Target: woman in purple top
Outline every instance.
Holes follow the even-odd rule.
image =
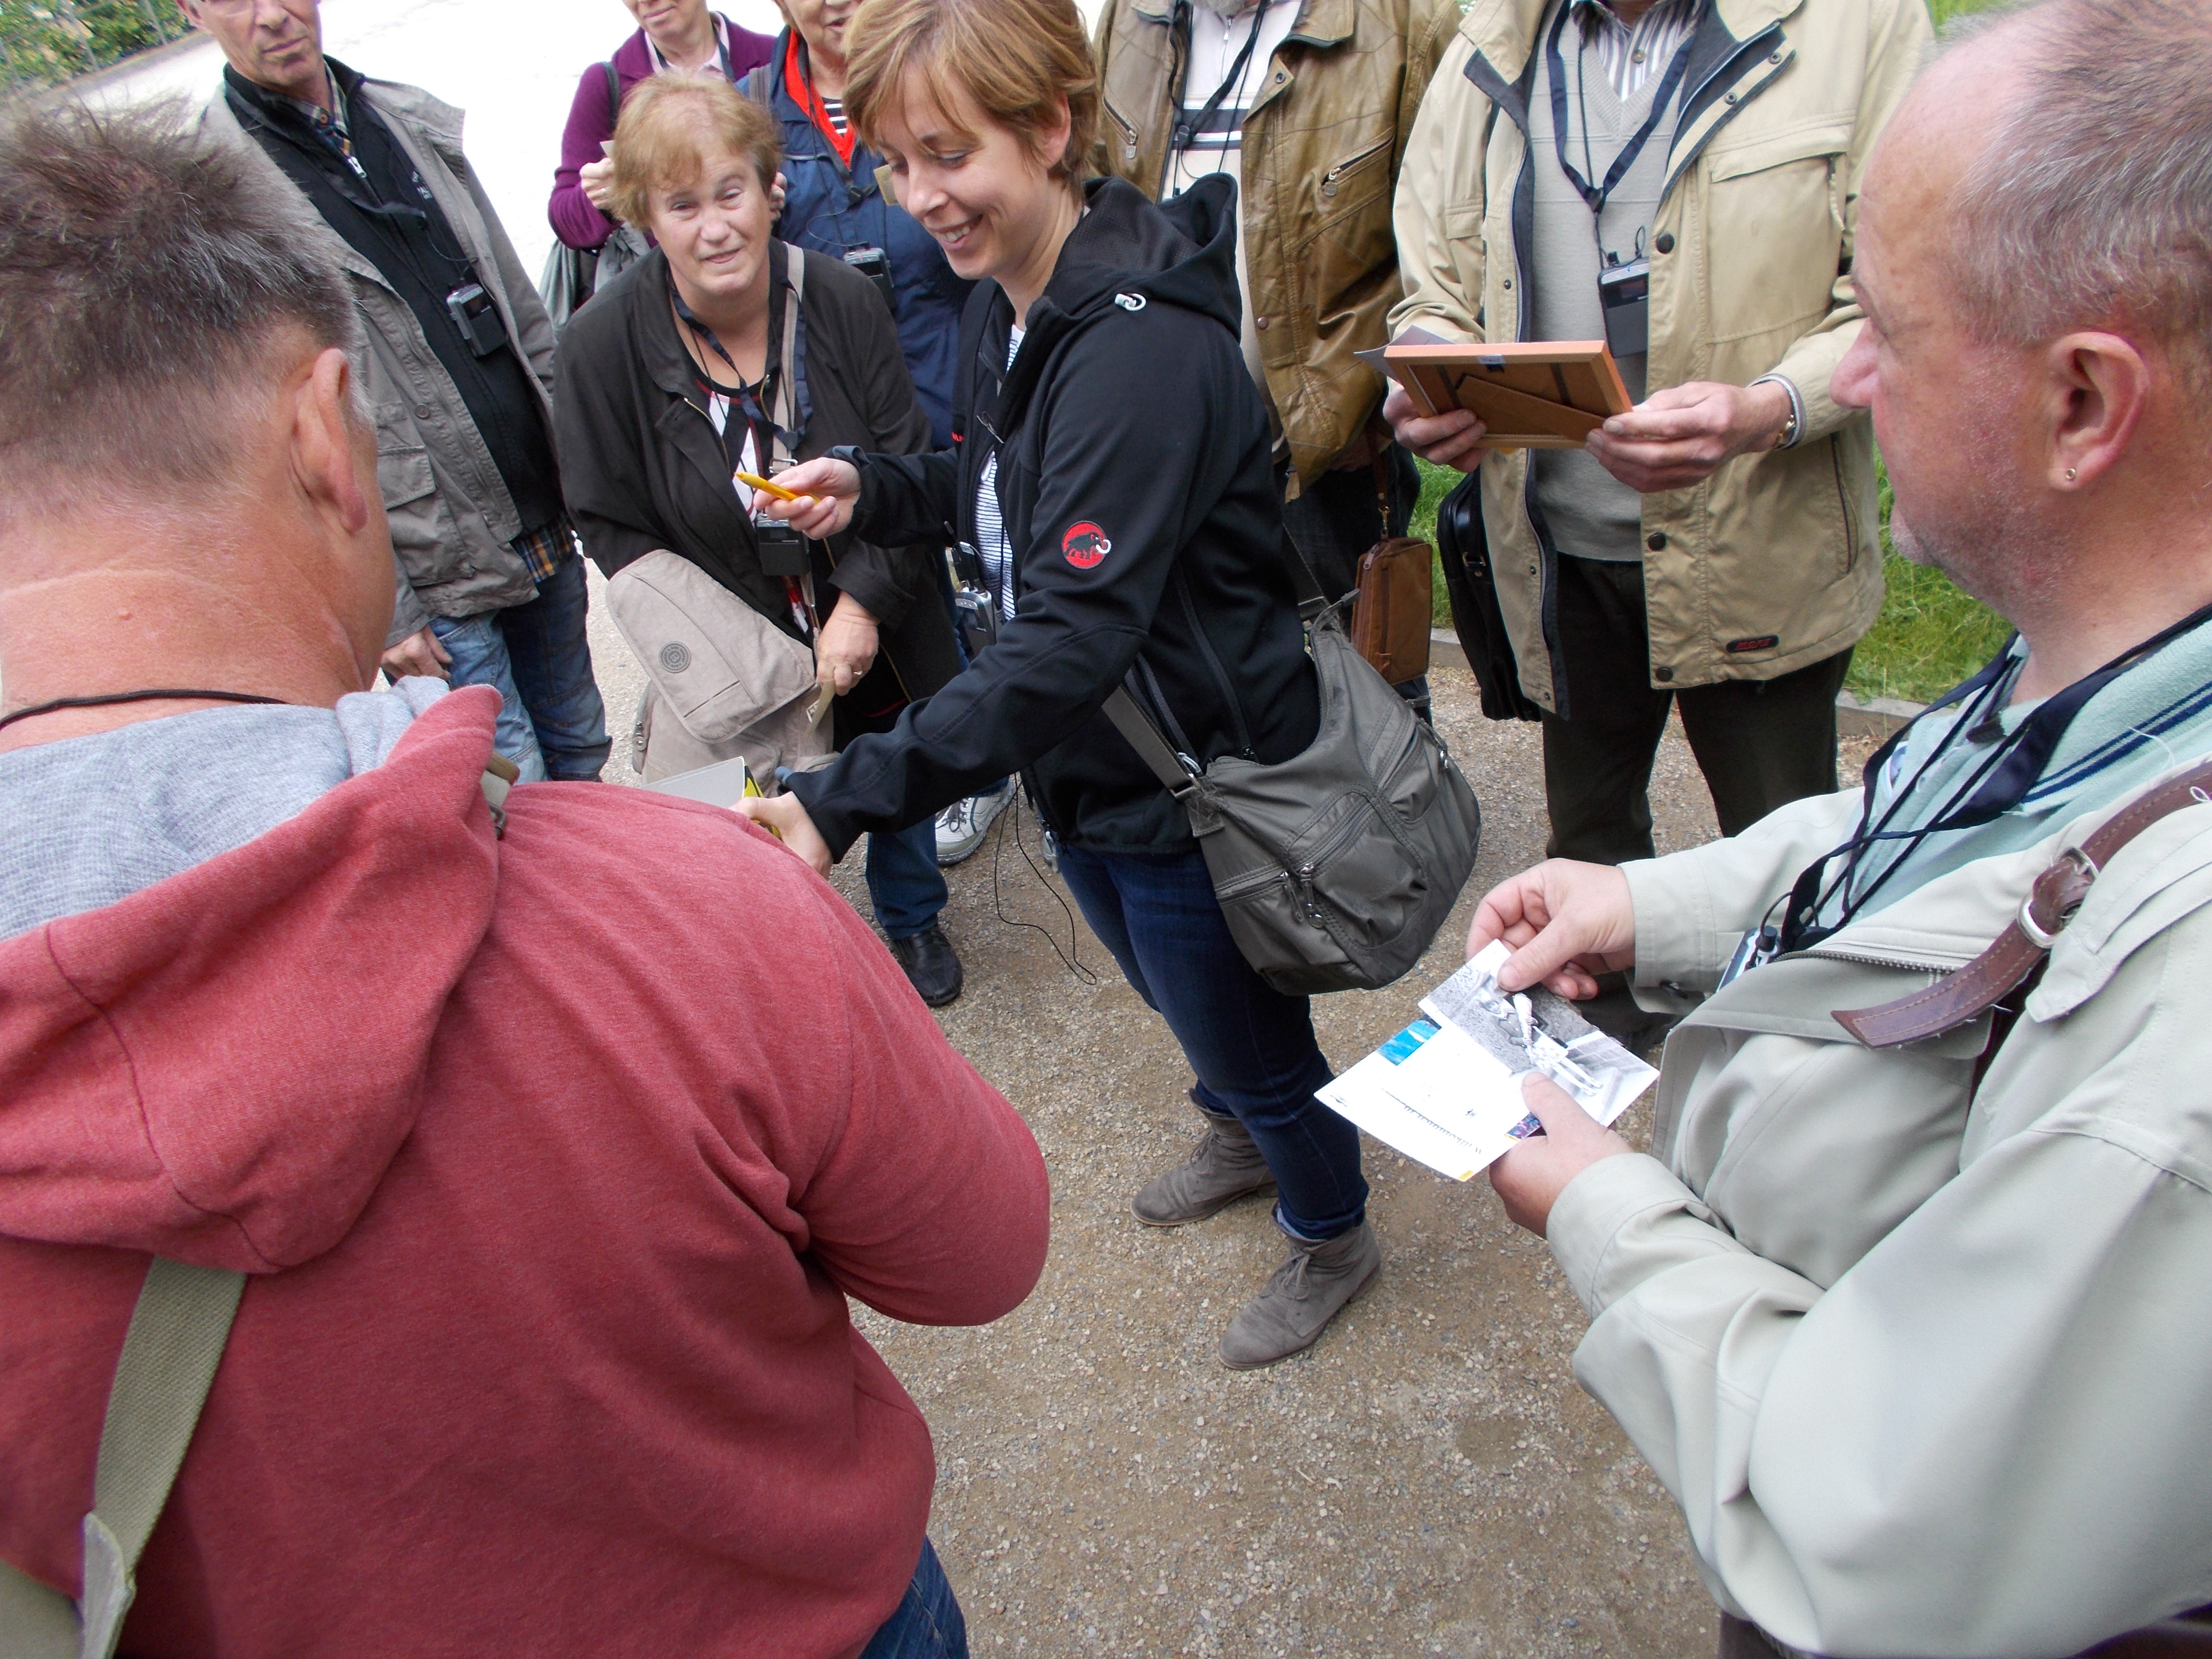
[[[641,26],[611,58],[623,97],[634,84],[667,67],[698,71],[715,65],[733,82],[774,56],[775,39],[744,29],[708,9],[707,0],[623,0]],[[613,135],[619,107],[610,101],[605,65],[595,64],[582,75],[567,124],[548,215],[552,229],[565,245],[579,250],[599,249],[617,226],[602,210],[611,168],[602,147]]]

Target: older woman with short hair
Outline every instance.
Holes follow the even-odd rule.
[[[760,475],[847,444],[908,454],[929,442],[890,317],[872,283],[840,261],[773,239],[769,191],[780,159],[776,124],[720,76],[659,76],[634,93],[617,128],[611,201],[622,216],[650,229],[659,246],[580,310],[562,338],[555,422],[568,507],[588,554],[609,577],[663,549],[696,567],[799,649],[811,648],[819,685],[833,697],[835,744],[890,727],[902,708],[937,690],[960,666],[926,542],[902,536],[890,546],[842,531],[812,542],[765,533],[739,471]],[[959,994],[961,966],[937,923],[946,890],[935,863],[933,826],[872,834],[866,874],[878,918],[917,993],[935,1006]],[[653,779],[743,754],[757,763],[773,744],[703,741],[664,696],[647,690],[640,768]]]

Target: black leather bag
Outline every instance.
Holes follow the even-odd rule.
[[[1446,497],[1437,511],[1437,544],[1456,633],[1479,689],[1482,713],[1491,720],[1537,720],[1543,711],[1522,691],[1511,640],[1498,600],[1481,507],[1479,474],[1469,474]]]

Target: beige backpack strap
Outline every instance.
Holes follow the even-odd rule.
[[[151,1263],[129,1325],[111,1389],[98,1452],[94,1510],[83,1518],[83,1595],[78,1605],[0,1563],[0,1621],[9,1659],[112,1659],[135,1590],[135,1567],[167,1498],[222,1357],[243,1288],[245,1275],[156,1258]]]
[[[513,762],[495,750],[489,757],[479,781],[495,825],[495,838],[503,839],[506,829],[505,801],[511,788],[520,778],[519,769]]]

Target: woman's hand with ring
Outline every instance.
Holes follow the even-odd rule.
[[[842,696],[856,686],[872,666],[878,648],[879,631],[876,618],[848,593],[842,595],[829,618],[823,623],[817,641],[817,684],[830,696]]]

